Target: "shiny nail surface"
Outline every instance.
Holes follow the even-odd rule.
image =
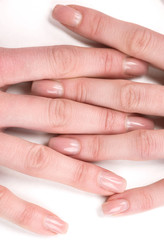
[[[108,191],[113,192],[119,193],[124,191],[126,187],[126,180],[119,176],[118,176],[106,171],[102,171],[98,177],[98,184],[104,189]]]
[[[140,76],[146,74],[148,70],[148,64],[140,60],[131,58],[126,58],[124,62],[124,70],[127,75],[129,75],[129,77],[133,77],[137,76],[135,77]]]
[[[109,200],[108,202],[104,203],[102,207],[103,211],[104,214],[107,215],[112,215],[110,216],[117,215],[123,213],[129,209],[129,202],[126,200],[122,199],[119,199],[115,200],[111,200],[111,201]]]
[[[145,118],[135,115],[129,115],[128,117],[127,115],[126,123],[126,127],[128,131],[130,131],[140,129],[147,129],[151,130],[154,129],[154,122],[152,120]]]
[[[41,80],[43,81],[39,81],[33,82],[32,88],[32,92],[38,95],[50,97],[62,97],[64,93],[64,89],[62,84],[60,82],[51,80]]]
[[[58,234],[63,234],[67,232],[68,228],[68,224],[64,222],[64,221],[57,217],[52,216],[48,216],[50,217],[45,218],[44,223],[44,227],[51,232]]]
[[[54,18],[58,21],[63,24],[71,27],[76,27],[79,23],[80,25],[80,23],[82,19],[82,14],[80,12],[73,8],[68,6],[60,5],[56,5],[56,7],[54,9],[52,14],[53,18]]]
[[[75,139],[70,138],[58,137],[54,137],[56,138],[52,138],[49,143],[49,146],[54,149],[62,153],[69,155],[74,155],[80,152],[81,147],[80,142]]]

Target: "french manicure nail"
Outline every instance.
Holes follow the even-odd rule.
[[[49,146],[54,149],[62,153],[69,155],[74,155],[80,152],[80,147],[81,149],[80,142],[74,139],[70,138],[59,137],[55,137],[50,140]]]
[[[71,7],[62,5],[58,5],[54,8],[52,16],[58,21],[63,24],[71,27],[75,27],[81,22],[82,18],[82,14],[78,11]]]
[[[148,64],[140,60],[131,58],[126,58],[124,62],[124,67],[125,73],[131,77],[140,76],[146,74],[148,70]]]
[[[67,232],[68,228],[68,224],[66,223],[62,220],[57,217],[51,216],[47,217],[44,221],[44,227],[51,232],[58,234],[63,234]]]
[[[125,179],[122,178],[122,177],[114,175],[112,173],[105,171],[103,171],[103,173],[102,171],[98,177],[98,181],[99,185],[100,186],[104,189],[111,192],[115,192],[119,193],[124,191],[126,187],[126,183]]]
[[[120,214],[128,210],[129,208],[129,202],[126,200],[122,199],[119,199],[115,200],[109,200],[108,202],[104,203],[102,207],[103,211],[104,214],[107,215],[111,215],[111,216]]]
[[[126,120],[126,127],[128,131],[130,131],[140,129],[147,129],[151,130],[154,129],[154,124],[152,120],[145,118],[133,115],[129,115]]]

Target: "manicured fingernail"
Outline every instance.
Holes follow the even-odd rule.
[[[140,129],[150,129],[150,130],[154,129],[154,124],[152,120],[145,118],[133,115],[129,115],[126,120],[126,127],[128,131],[130,131]]]
[[[52,138],[49,143],[49,146],[54,149],[64,154],[70,155],[74,155],[80,152],[80,147],[81,149],[80,142],[74,139],[70,138],[58,137],[54,137],[56,138]]]
[[[78,11],[71,7],[62,5],[57,5],[54,9],[52,15],[56,20],[63,24],[71,27],[75,27],[81,22],[82,18],[82,14]]]
[[[126,58],[124,62],[124,66],[125,74],[129,75],[129,77],[141,76],[142,75],[146,74],[148,70],[148,64],[140,60],[131,58]]]
[[[111,174],[110,172],[104,171],[105,172],[101,172],[98,178],[98,180],[99,186],[100,186],[104,189],[111,192],[115,192],[119,193],[124,191],[126,187],[126,183],[125,179],[122,178],[122,177],[115,175]]]
[[[119,200],[112,200],[107,202],[103,204],[102,209],[103,209],[103,213],[106,215],[117,215],[123,213],[129,209],[129,202],[127,200],[121,199],[117,199]]]
[[[66,223],[62,220],[57,217],[51,216],[47,217],[44,221],[44,227],[51,232],[58,234],[63,234],[67,232],[68,228],[68,224]]]
[[[60,82],[49,80],[43,80],[45,81],[41,80],[43,81],[37,81],[33,83],[32,88],[32,92],[38,95],[52,97],[59,97],[63,96],[64,92],[64,90],[63,86]]]

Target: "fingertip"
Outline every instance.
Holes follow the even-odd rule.
[[[124,62],[123,65],[126,76],[127,74],[130,77],[136,77],[140,76],[145,75],[148,71],[149,64],[141,60],[128,57],[127,57]]]
[[[154,122],[150,119],[146,118],[136,114],[129,114],[126,119],[125,125],[127,130],[128,131],[132,131],[141,129],[154,130],[155,126]]]
[[[123,199],[118,199],[114,200],[111,200],[107,202],[105,202],[102,206],[102,210],[104,214],[105,215],[114,216],[125,213],[129,208],[129,202],[127,200]]]
[[[55,138],[51,138],[48,144],[49,147],[64,154],[69,155],[75,155],[79,153],[81,149],[81,145],[79,141],[75,139],[71,138],[59,137],[53,137]]]
[[[51,233],[58,234],[63,234],[67,233],[68,229],[68,224],[59,218],[55,216],[49,216],[45,218],[44,222],[44,226],[46,229],[47,230],[51,232]]]
[[[67,5],[68,6],[60,5],[56,5],[52,12],[52,17],[61,23],[70,27],[74,27],[78,25],[81,22],[82,18],[82,14],[80,12],[73,8]]]

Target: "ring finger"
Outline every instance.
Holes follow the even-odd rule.
[[[129,133],[114,135],[82,135],[84,136],[78,135],[69,135],[56,137],[51,139],[49,143],[49,146],[57,151],[67,155],[73,156],[78,159],[86,160],[90,161],[111,160],[120,160],[118,159],[127,160],[143,160],[164,159],[164,130],[137,130]]]
[[[34,82],[32,86],[32,92],[37,95],[49,97],[53,98],[60,97],[94,105],[100,106],[117,110],[124,112],[145,114],[152,115],[164,116],[164,87],[159,85],[152,84],[148,84],[132,82],[127,80],[110,80],[87,78],[79,78],[75,79],[72,79],[56,81],[48,80]],[[74,91],[71,90],[74,89]]]
[[[125,113],[118,112],[113,110],[85,104],[69,100],[63,99],[52,99],[34,96],[30,96],[14,95],[2,92],[0,92],[0,105],[1,103],[0,112],[0,128],[11,127],[18,127],[43,131],[51,133],[67,133],[71,134],[78,133],[89,134],[99,133],[103,134],[112,133],[119,133],[140,128],[148,128],[152,129],[154,126],[151,120],[140,117],[132,116]]]

